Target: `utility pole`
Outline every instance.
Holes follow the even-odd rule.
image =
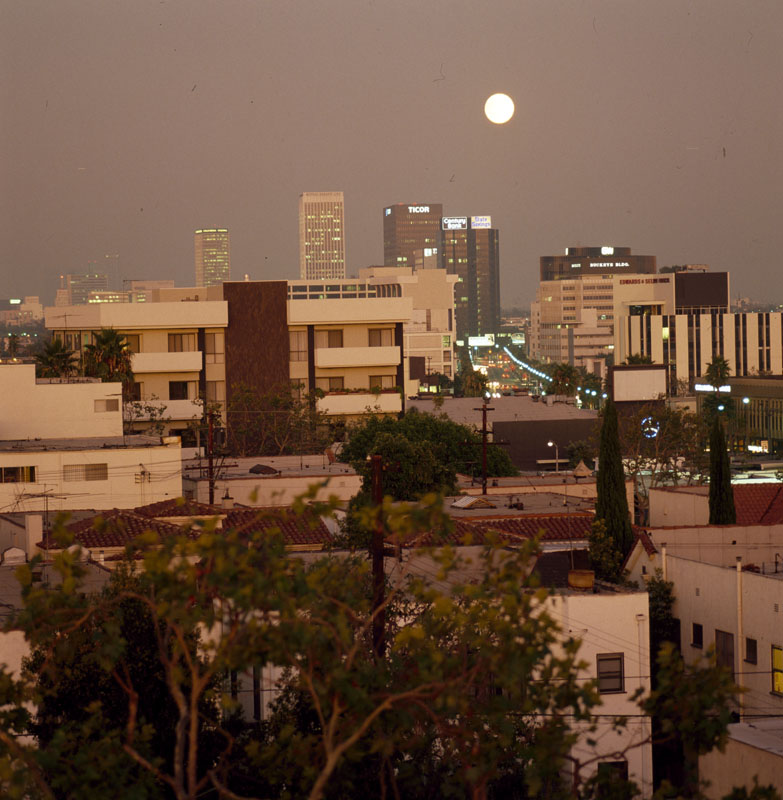
[[[208,438],[207,445],[208,467],[208,488],[209,494],[208,498],[210,506],[214,504],[215,483],[214,474],[214,458],[213,454],[214,440],[214,411],[211,410],[207,412],[208,424]]]
[[[383,492],[382,474],[383,470],[382,455],[371,455],[372,499],[375,506],[375,519],[371,542],[372,572],[373,591],[372,608],[373,617],[372,628],[373,651],[376,659],[383,658],[385,646],[385,611],[383,607],[385,600],[384,547],[384,532],[382,514]]]
[[[494,407],[488,407],[486,401],[485,397],[481,408],[476,408],[473,410],[482,410],[482,494],[487,495],[487,436],[488,432],[487,425],[487,411],[494,411]]]

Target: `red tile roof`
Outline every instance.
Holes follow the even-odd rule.
[[[469,520],[462,518],[453,519],[454,529],[445,540],[434,532],[423,533],[408,539],[402,546],[414,547],[421,546],[427,547],[445,543],[462,544],[468,537],[472,544],[482,545],[487,541],[487,534],[493,532],[498,535],[501,542],[516,543],[531,539],[540,533],[544,541],[585,540],[589,535],[595,515],[587,513],[578,514],[522,515],[510,517],[486,518]]]
[[[284,538],[286,546],[310,546],[330,544],[333,539],[332,534],[318,515],[310,513],[298,514],[287,508],[265,508],[251,509],[244,508],[228,510],[223,529],[232,528],[247,534],[263,532],[280,532]]]
[[[162,538],[182,535],[183,530],[180,526],[144,517],[131,511],[115,509],[65,526],[66,530],[73,534],[75,542],[88,549],[122,548],[145,532],[152,531]],[[38,545],[42,549],[58,550],[62,547],[48,534]]]
[[[740,484],[733,487],[736,512],[738,525],[761,524],[778,524],[783,523],[783,483],[762,483],[760,484]]]
[[[132,510],[137,514],[150,518],[173,517],[212,517],[224,515],[227,511],[218,505],[211,505],[180,497],[138,507]]]
[[[641,528],[634,527],[634,531],[636,538],[642,546],[647,554],[651,556],[656,554],[658,552],[648,532]]]

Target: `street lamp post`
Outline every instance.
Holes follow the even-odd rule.
[[[559,474],[559,449],[557,443],[550,439],[547,444],[548,447],[554,447],[556,456],[555,459],[556,463],[555,468],[555,472]]]

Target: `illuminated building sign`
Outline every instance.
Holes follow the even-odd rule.
[[[619,281],[619,285],[642,284],[654,284],[659,283],[666,284],[670,283],[670,278],[666,277],[665,278],[661,277],[661,278],[633,279],[623,279]]]
[[[717,391],[723,393],[730,393],[731,389],[730,385],[723,385],[718,387],[708,384],[697,383],[694,388],[696,392],[713,392]]]
[[[17,305],[21,304],[21,299],[16,298],[13,298],[9,299],[9,304],[13,305]]]
[[[442,217],[442,230],[467,230],[468,222],[468,217]]]
[[[472,216],[471,219],[471,229],[491,229],[491,216]]]
[[[428,206],[408,206],[408,213],[430,213],[430,207]]]
[[[602,246],[601,249],[601,254],[604,255],[614,255],[614,247],[606,246]]]
[[[468,344],[472,347],[492,347],[495,343],[494,334],[488,334],[481,336],[472,336],[468,338]]]
[[[384,211],[384,216],[388,216],[391,215],[391,208],[386,208]]]
[[[612,268],[629,267],[631,263],[627,262],[598,262],[589,264],[591,268]]]

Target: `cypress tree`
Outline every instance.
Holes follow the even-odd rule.
[[[731,479],[730,465],[723,426],[720,417],[717,413],[714,417],[710,433],[710,470],[709,493],[709,524],[736,524],[736,514]]]
[[[596,519],[603,519],[607,531],[615,542],[617,550],[625,557],[633,545],[633,539],[625,485],[625,478],[621,455],[618,426],[617,411],[612,401],[608,400],[604,408],[599,451],[599,467],[597,481]]]

